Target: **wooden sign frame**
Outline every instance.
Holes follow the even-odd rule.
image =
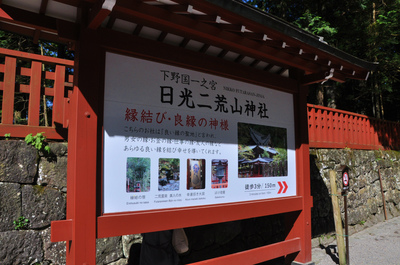
[[[76,62],[75,85],[70,104],[68,180],[67,220],[52,222],[52,241],[67,241],[67,264],[95,264],[96,248],[96,239],[101,238],[209,224],[284,213],[288,229],[286,239],[278,243],[206,261],[209,264],[219,264],[227,262],[231,264],[252,264],[284,256],[301,264],[311,263],[311,215],[312,199],[310,191],[308,137],[306,100],[307,90],[294,78],[288,79],[266,73],[262,73],[215,59],[205,61],[202,56],[190,51],[183,51],[176,48],[132,36],[128,38],[124,35],[100,29],[94,31],[85,29],[81,34]],[[116,214],[102,214],[102,165],[103,135],[102,122],[105,59],[105,51],[109,51],[175,65],[227,77],[292,93],[294,98],[297,191],[295,196],[279,199],[273,199],[217,205],[189,207]],[[161,219],[168,221],[162,223],[156,221]],[[290,74],[295,77],[296,71]]]

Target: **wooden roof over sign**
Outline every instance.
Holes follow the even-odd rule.
[[[95,30],[103,28],[164,43],[210,56],[217,57],[273,74],[289,78],[288,69],[296,68],[304,71],[303,84],[309,84],[330,79],[341,82],[347,79],[367,79],[370,71],[375,69],[376,65],[359,59],[332,47],[319,38],[275,17],[236,0],[28,0],[2,0],[0,7],[0,29],[30,36],[36,41],[40,39],[69,44],[72,48],[79,35],[78,32],[82,26]],[[88,18],[86,22],[82,22],[84,17]]]

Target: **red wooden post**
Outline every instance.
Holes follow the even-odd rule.
[[[338,135],[337,139],[345,148],[344,134],[345,136],[344,123],[344,114],[342,113],[338,113],[337,118],[337,127],[336,132]]]
[[[378,128],[379,123],[375,120],[372,120],[372,125],[374,129],[373,142],[375,147],[379,145],[379,126]]]
[[[299,235],[301,239],[301,250],[295,260],[302,263],[307,263],[312,261],[311,244],[312,235],[311,226],[311,209],[313,205],[313,200],[311,196],[309,154],[308,132],[307,123],[307,101],[308,87],[300,87],[295,106],[297,115],[296,120],[296,163],[297,185],[297,194],[303,198],[303,208],[293,226],[293,233]]]
[[[366,145],[367,143],[367,135],[366,118],[364,117],[360,117],[360,125],[361,129],[360,127],[362,137],[361,142],[362,145]]]
[[[308,111],[308,125],[309,137],[315,141],[315,133],[316,129],[315,120],[315,108],[309,106],[307,107]]]
[[[315,123],[315,139],[318,143],[322,141],[321,137],[322,133],[321,131],[322,125],[321,110],[316,108],[315,109],[315,116],[316,114]]]
[[[328,115],[327,110],[322,110],[322,121],[321,132],[322,142],[325,143],[328,141],[328,125],[327,121],[328,119]]]
[[[29,107],[28,110],[28,125],[33,126],[37,126],[39,125],[40,115],[41,85],[42,63],[38,61],[33,61],[31,66],[30,83]]]
[[[338,111],[337,113],[336,111],[331,113],[332,119],[332,123],[331,127],[332,133],[332,142],[335,143],[341,144],[339,137],[338,124]]]
[[[16,58],[6,56],[5,60],[4,81],[3,95],[2,110],[2,124],[13,124],[14,108],[15,83],[16,63]]]
[[[366,127],[368,134],[367,143],[369,146],[369,148],[374,148],[373,135],[373,128],[371,122],[370,118],[369,120],[368,118],[366,121]]]
[[[308,130],[308,124],[307,120],[308,116],[307,105],[308,86],[298,86],[298,95],[294,95],[295,128],[296,142],[296,154],[297,196],[302,196],[302,210],[299,212],[286,213],[286,219],[287,235],[285,240],[290,240],[294,238],[300,238],[301,249],[295,258],[295,261],[304,264],[312,262],[311,243],[311,210],[313,203],[311,195],[310,180],[309,153]],[[298,72],[292,73],[297,77],[302,73]],[[294,257],[288,254],[287,259],[290,260]]]
[[[392,148],[394,149],[397,145],[398,139],[397,141],[398,135],[397,128],[397,124],[393,123],[392,124],[392,129],[391,127],[392,137]]]
[[[53,116],[52,123],[54,127],[56,123],[61,124],[63,124],[63,111],[64,99],[64,95],[65,85],[64,87],[65,79],[65,66],[57,65],[56,66],[55,74],[54,89],[53,110]]]
[[[97,162],[98,157],[98,141],[97,137],[98,133],[98,91],[100,86],[99,79],[101,78],[99,61],[103,56],[99,51],[98,45],[96,45],[96,34],[90,30],[86,31],[84,29],[81,33],[81,39],[76,57],[75,85],[74,90],[71,96],[71,103],[69,121],[69,146],[68,169],[67,218],[72,220],[72,230],[71,241],[67,243],[67,264],[96,264],[96,202],[97,176],[99,173]]]
[[[332,143],[333,141],[334,134],[333,133],[333,111],[326,111],[327,115],[326,121],[327,137],[327,143]]]
[[[356,128],[355,117],[353,115],[349,115],[350,124],[349,122],[350,128],[350,136],[349,141],[350,139],[349,143],[352,144],[353,144],[355,140]]]
[[[342,134],[343,132],[343,140],[345,147],[347,147],[349,143],[349,125],[348,114],[343,114],[343,124],[342,122],[343,129]]]

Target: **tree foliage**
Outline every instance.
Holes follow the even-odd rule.
[[[309,103],[328,105],[333,101],[338,108],[381,118],[400,121],[400,110],[396,107],[400,102],[400,86],[399,77],[400,67],[399,44],[400,0],[381,1],[369,0],[350,1],[346,0],[284,0],[280,1],[256,0],[243,0],[243,2],[250,4],[271,14],[282,18],[312,33],[323,37],[330,45],[362,59],[373,62],[379,62],[379,65],[367,81],[349,81],[343,84],[334,84],[327,82],[328,87],[318,86],[311,86]]]
[[[129,157],[127,158],[126,169],[126,177],[129,182],[130,183],[136,186],[136,184],[140,183],[140,191],[148,191],[150,188],[150,159],[148,158],[136,157]]]

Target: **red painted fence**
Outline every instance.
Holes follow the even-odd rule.
[[[12,137],[24,137],[30,133],[34,135],[38,133],[43,133],[48,139],[66,139],[67,115],[68,97],[72,90],[72,74],[74,65],[73,61],[0,48],[0,107],[1,112],[0,137],[8,134]],[[46,114],[50,121],[47,126],[43,126],[43,119],[45,112],[47,108]]]
[[[372,150],[385,149],[399,150],[400,144],[400,123],[371,118],[367,116],[330,108],[308,104],[309,141],[310,147],[317,148],[344,148]]]
[[[0,105],[1,111],[0,138],[9,133],[11,137],[23,138],[30,133],[35,134],[41,132],[49,139],[67,140],[66,129],[68,125],[68,102],[69,95],[72,91],[72,75],[74,63],[73,61],[10,50],[0,48],[0,57],[3,61],[0,65]],[[391,122],[372,118],[364,115],[308,104],[309,137],[310,147],[315,148],[343,148],[376,150],[377,149],[387,149],[400,150],[400,123]],[[16,101],[15,97],[17,93],[29,95],[25,126],[16,123],[14,105]],[[52,104],[51,108],[51,124],[44,126],[40,121],[43,114],[43,96],[48,96]]]

